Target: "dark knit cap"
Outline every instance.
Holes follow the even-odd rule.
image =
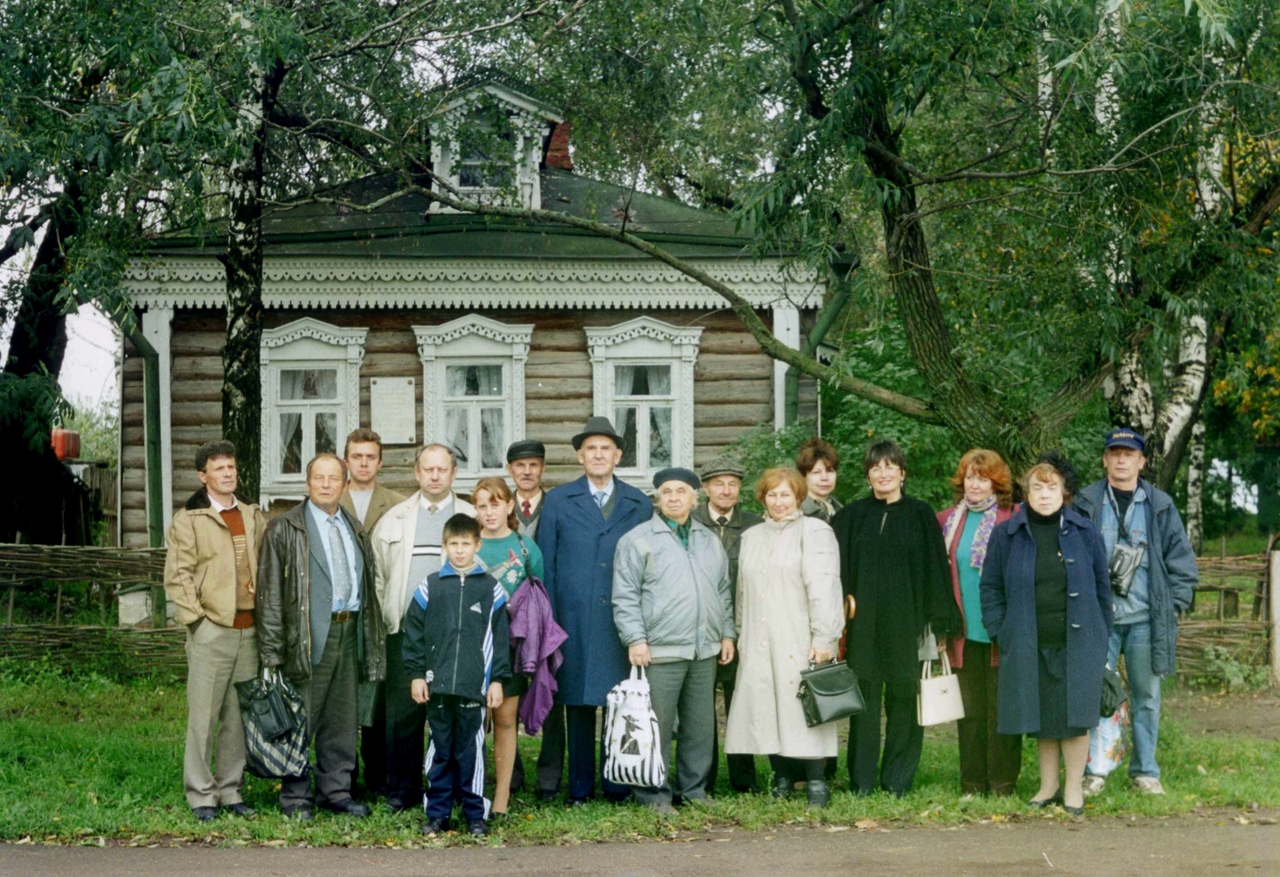
[[[671,481],[681,481],[689,485],[693,490],[697,491],[701,483],[697,475],[691,470],[679,467],[668,467],[656,473],[653,479],[653,485],[655,489],[660,488],[662,484]]]

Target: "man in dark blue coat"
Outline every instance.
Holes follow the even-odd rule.
[[[536,539],[544,557],[545,581],[557,622],[569,636],[561,651],[565,660],[559,670],[557,702],[566,708],[569,796],[571,805],[583,803],[593,795],[596,770],[596,710],[605,704],[608,691],[629,672],[627,653],[613,624],[612,605],[613,559],[617,543],[624,534],[653,515],[652,501],[642,492],[614,477],[614,470],[623,456],[623,440],[606,417],[592,417],[572,442],[585,476],[551,490],[545,497]],[[606,781],[601,777],[602,790],[610,799],[622,799],[629,789]]]

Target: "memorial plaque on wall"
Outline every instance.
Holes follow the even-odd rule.
[[[416,444],[415,378],[370,378],[370,397],[371,429],[379,434],[384,445]]]

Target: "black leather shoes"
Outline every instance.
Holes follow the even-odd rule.
[[[321,808],[328,811],[358,818],[363,818],[370,815],[370,810],[368,806],[348,797],[335,801],[328,801],[320,804]]]
[[[445,833],[449,830],[449,821],[445,819],[433,819],[426,820],[419,831],[425,836],[432,836]]]
[[[388,796],[385,800],[387,807],[394,813],[400,813],[411,809],[415,809],[414,805],[399,796]]]
[[[1030,807],[1039,809],[1055,805],[1059,805],[1063,803],[1062,793],[1060,789],[1058,792],[1046,799],[1031,799],[1027,802]]]
[[[234,816],[248,819],[256,816],[256,811],[242,802],[222,806],[229,813]]]
[[[830,803],[831,793],[831,789],[829,783],[824,780],[810,780],[807,784],[806,792],[807,802],[808,806],[816,808],[824,808]]]
[[[778,775],[774,776],[771,795],[774,800],[784,800],[790,796],[794,790],[794,781],[789,777]]]
[[[201,807],[194,807],[192,810],[193,816],[200,822],[205,823],[213,821],[217,815],[217,807],[203,806]]]
[[[489,832],[488,827],[485,821],[481,819],[468,821],[468,833],[473,837],[481,838],[488,836]]]
[[[538,798],[541,803],[553,803],[559,798],[559,792],[552,790],[539,790],[538,794]]]
[[[282,813],[287,818],[307,822],[314,820],[314,815],[311,807],[306,804],[283,808]]]

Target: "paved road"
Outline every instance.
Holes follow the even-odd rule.
[[[876,877],[1026,877],[1030,875],[1049,877],[1215,877],[1219,875],[1280,875],[1280,825],[1236,825],[1229,816],[1213,819],[1193,817],[1128,824],[1120,820],[968,826],[954,830],[908,829],[869,832],[784,828],[764,833],[733,832],[674,842],[514,848],[458,848],[429,850],[321,849],[217,849],[202,847],[148,849],[73,847],[0,846],[0,877],[207,877],[212,874],[228,877],[417,877],[482,877],[576,875],[611,877],[805,877],[869,875]]]

